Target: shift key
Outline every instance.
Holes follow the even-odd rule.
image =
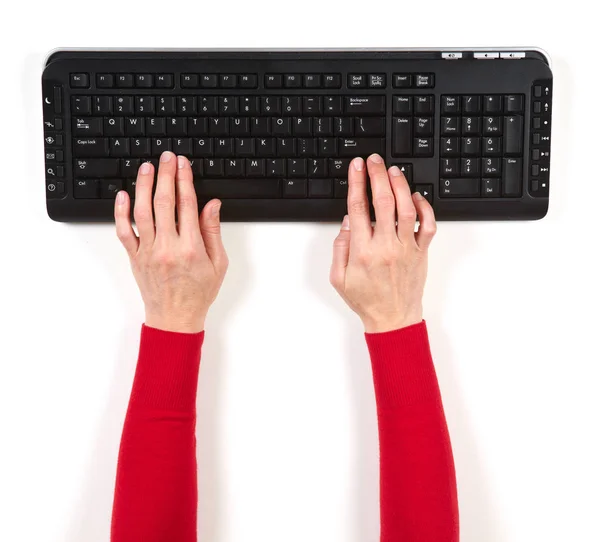
[[[374,153],[377,153],[383,156],[385,153],[385,139],[381,138],[354,138],[350,139],[346,138],[339,138],[338,152],[340,157],[356,157],[360,156],[365,158]]]
[[[80,177],[119,177],[119,159],[78,159],[74,161],[74,169],[73,174],[75,178]]]

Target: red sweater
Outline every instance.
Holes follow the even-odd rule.
[[[167,332],[143,326],[138,364],[122,436],[117,473],[111,535],[112,542],[197,542],[197,477],[195,427],[195,405],[200,356],[204,334],[186,334]],[[459,537],[457,493],[452,452],[436,375],[431,356],[425,322],[399,330],[377,334],[365,334],[372,364],[379,425],[380,461],[381,542],[457,542]]]

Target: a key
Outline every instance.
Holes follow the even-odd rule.
[[[474,177],[480,175],[480,158],[472,158],[461,158],[461,175],[467,177]]]
[[[213,176],[220,177],[224,175],[224,159],[204,159],[204,171],[206,176],[209,177]]]
[[[118,138],[110,138],[110,155],[122,157],[130,155],[129,146],[129,138],[120,137]]]
[[[497,136],[502,134],[502,126],[500,117],[483,117],[483,131],[484,135],[493,135]]]
[[[483,154],[486,156],[498,156],[502,153],[501,142],[501,137],[486,137],[482,139],[484,144],[483,149]]]
[[[251,134],[254,136],[267,136],[271,134],[271,128],[270,119],[267,117],[256,117],[251,119]]]
[[[303,98],[303,111],[304,115],[320,115],[322,112],[322,101],[320,96],[310,96]]]
[[[219,115],[233,115],[238,113],[238,97],[227,96],[219,98]]]
[[[502,100],[500,95],[490,95],[484,97],[484,113],[502,113]]]
[[[442,178],[440,181],[440,197],[478,197],[480,193],[480,178]]]
[[[523,95],[506,95],[504,98],[504,104],[505,112],[510,113],[519,113],[523,111]]]
[[[480,143],[481,139],[478,137],[462,137],[462,154],[469,155],[480,155]]]
[[[146,120],[146,135],[153,136],[162,136],[166,135],[166,119],[159,117],[147,117]]]
[[[463,113],[470,114],[479,113],[481,110],[481,96],[476,96],[468,95],[462,97],[462,109]]]
[[[259,110],[259,101],[258,97],[241,97],[239,101],[240,101],[240,114],[245,115],[253,115],[258,114]]]
[[[412,125],[413,119],[410,117],[394,117],[392,121],[393,125],[392,126],[393,133],[392,134],[392,156],[412,156],[412,144],[413,140],[412,135]]]
[[[292,157],[296,156],[296,147],[294,138],[279,138],[277,141],[277,152],[278,156],[287,157]]]
[[[308,156],[317,156],[317,139],[313,138],[297,138],[297,147],[298,155],[303,157]]]
[[[482,197],[500,197],[500,178],[482,178]]]
[[[413,144],[414,156],[429,157],[434,155],[434,147],[432,138],[415,138]]]
[[[250,138],[235,138],[235,155],[242,157],[251,157],[255,155],[254,139]]]
[[[341,159],[337,158],[330,158],[328,165],[329,176],[334,177],[339,177],[346,176],[352,159],[348,158]]]
[[[175,114],[176,110],[176,101],[175,97],[167,97],[163,96],[156,98],[156,114],[164,116],[171,115]]]
[[[500,160],[499,158],[483,158],[483,174],[487,176],[500,176],[501,171]]]
[[[300,97],[296,96],[297,97],[284,97],[282,105],[282,114],[291,116],[296,115],[300,115],[302,112],[302,105]]]
[[[107,138],[95,137],[97,138],[73,138],[73,153],[75,157],[104,157],[109,155],[109,147]]]
[[[167,119],[167,135],[172,136],[183,136],[187,135],[187,119],[184,117],[174,117]]]
[[[74,160],[73,175],[75,178],[82,177],[90,178],[99,177],[119,177],[119,159],[85,159],[78,159]]]
[[[430,115],[434,113],[434,100],[432,96],[414,96],[414,109],[416,114],[425,115]]]
[[[460,139],[457,137],[452,137],[448,138],[441,138],[441,156],[454,156],[460,154]]]
[[[124,126],[124,119],[121,117],[109,117],[104,119],[104,135],[109,136],[114,136],[116,137],[125,135]]]
[[[272,156],[276,154],[276,138],[259,138],[255,140],[256,147],[258,156],[267,157]]]
[[[89,96],[73,96],[71,102],[71,106],[72,114],[77,115],[86,115],[91,114],[92,110],[91,97]]]
[[[503,173],[502,180],[503,196],[510,197],[521,197],[522,188],[523,166],[521,158],[503,158]]]
[[[150,96],[135,96],[135,109],[134,111],[136,115],[143,115],[141,116],[151,115],[155,114],[155,104],[154,97]]]
[[[215,156],[219,156],[226,157],[234,155],[234,142],[233,138],[217,138],[214,142]]]
[[[318,138],[319,152],[319,156],[335,156],[337,153],[337,139],[332,137],[327,138]]]
[[[324,113],[327,115],[340,115],[342,112],[342,101],[341,97],[338,96],[334,97],[324,97]]]
[[[443,117],[441,120],[441,131],[442,135],[460,135],[460,117]]]
[[[281,100],[279,97],[267,96],[263,96],[261,99],[261,110],[263,115],[267,115],[272,116],[281,114]]]
[[[422,137],[428,137],[433,136],[433,117],[416,117],[414,121],[414,135]]]
[[[196,157],[209,157],[213,155],[213,138],[195,138],[193,141],[193,155]]]
[[[168,151],[172,151],[172,140],[169,138],[153,138],[151,142],[151,151],[153,156],[160,156],[163,152]]]
[[[106,199],[115,199],[116,195],[123,187],[123,183],[122,179],[103,179],[99,181],[100,187],[100,197]]]
[[[447,177],[454,176],[458,176],[460,172],[459,171],[459,160],[456,158],[450,158],[446,159],[441,159],[441,172],[443,176]]]
[[[407,115],[412,113],[413,100],[411,96],[393,96],[393,115]]]
[[[271,134],[277,136],[281,136],[283,137],[292,135],[292,119],[287,117],[273,117],[271,120]]]
[[[354,119],[351,117],[335,117],[333,121],[334,135],[344,137],[354,136]]]
[[[192,155],[192,138],[173,138],[172,143],[173,148],[173,152],[178,155],[182,155],[188,157]]]
[[[293,132],[295,136],[309,136],[313,135],[312,126],[312,118],[302,117],[298,117],[293,119]]]
[[[286,174],[286,161],[283,159],[272,159],[266,161],[267,176],[272,177],[284,177]]]
[[[348,182],[347,178],[338,178],[333,180],[334,188],[334,198],[343,199],[347,198],[348,194]]]
[[[119,96],[114,98],[114,115],[134,115],[134,101],[132,96]]]
[[[324,117],[318,117],[314,119],[313,124],[314,130],[314,134],[318,136],[328,136],[333,135],[333,127],[332,118]]]
[[[460,102],[458,96],[443,96],[442,99],[441,106],[442,114],[446,115],[453,114],[460,114]]]
[[[93,113],[100,115],[108,115],[112,114],[113,110],[113,104],[112,97],[108,96],[95,96],[93,99]]]
[[[130,140],[131,151],[131,155],[135,157],[147,157],[151,155],[151,149],[150,138],[134,138]]]
[[[380,116],[385,114],[385,96],[352,96],[350,97],[345,97],[345,111],[347,114],[359,116],[368,115],[375,115]]]
[[[204,117],[189,117],[187,123],[188,135],[193,136],[207,136],[209,132],[208,125],[208,119]],[[245,119],[246,121],[249,119]]]
[[[103,123],[102,118],[86,117],[74,117],[72,123],[73,136],[103,136]]]
[[[480,117],[468,117],[462,117],[462,131],[463,135],[475,136],[479,135],[481,130],[480,121]]]
[[[138,170],[140,166],[140,160],[138,159],[126,158],[121,160],[120,169],[121,167],[121,173],[123,177],[133,177],[137,176]]]
[[[504,154],[511,155],[519,155],[522,153],[523,135],[523,117],[519,115],[513,115],[504,117],[504,127],[503,131],[504,135],[503,139],[504,141]]]
[[[95,199],[99,197],[99,187],[97,179],[74,179],[74,197],[77,199]]]
[[[218,102],[216,97],[198,97],[198,113],[202,115],[218,115]]]
[[[184,96],[177,99],[177,115],[195,115],[197,112],[197,103],[195,97]]]
[[[209,134],[212,136],[225,136],[229,134],[229,118],[223,117],[218,118],[216,117],[212,117],[208,119],[209,125]]]

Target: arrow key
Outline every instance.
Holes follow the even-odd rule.
[[[411,164],[393,164],[391,165],[396,165],[404,175],[406,179],[409,184],[412,184],[413,180],[413,165]]]
[[[429,184],[418,184],[413,187],[413,193],[418,192],[431,204],[433,204],[433,185]]]

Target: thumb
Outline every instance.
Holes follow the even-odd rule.
[[[350,227],[348,214],[346,215],[343,220],[340,231],[333,244],[333,257],[330,275],[330,283],[338,290],[343,289],[345,278],[346,268],[348,264],[350,245]]]
[[[204,243],[207,254],[215,267],[219,268],[223,266],[227,267],[227,256],[223,245],[221,236],[220,215],[221,202],[218,200],[212,200],[205,205],[201,213],[199,222],[200,230]]]

